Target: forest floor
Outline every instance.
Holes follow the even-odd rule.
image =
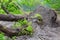
[[[36,23],[32,22],[32,26],[33,26],[35,32],[33,33],[32,37],[26,35],[22,36],[19,36],[15,39],[18,40],[60,40],[60,14],[56,14],[58,15],[57,18],[58,22],[57,20],[57,24],[55,24],[51,25],[51,23],[48,21],[50,20],[49,17],[47,17],[47,15],[50,16],[44,12],[45,14],[45,17],[43,14],[42,16],[47,18],[45,20],[46,20],[46,24],[45,24],[42,26],[41,26]],[[10,27],[15,23],[13,22],[9,22],[5,21],[4,23],[4,21],[0,21],[0,24],[4,25],[8,27]],[[38,13],[36,11],[32,13],[35,13],[30,15],[31,16],[32,16],[36,13]],[[38,12],[39,14],[39,9]],[[55,26],[57,27],[52,27]],[[50,28],[50,24],[51,26]],[[46,10],[47,12],[47,9]],[[44,11],[45,11],[45,10],[44,9]],[[35,19],[34,18],[34,20],[35,20]],[[48,19],[48,20],[47,21],[47,19]],[[32,21],[33,21],[33,20],[32,19]]]

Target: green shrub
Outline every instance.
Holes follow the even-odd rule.
[[[15,2],[10,2],[8,6],[7,7],[7,8],[9,11],[10,12],[13,14],[23,14],[22,10],[18,9],[18,7],[13,3]]]

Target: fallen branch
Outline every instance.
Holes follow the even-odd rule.
[[[26,18],[26,17],[21,16],[17,16],[10,14],[6,15],[2,14],[0,14],[0,21],[16,21]]]

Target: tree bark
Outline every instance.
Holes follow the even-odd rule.
[[[2,14],[0,14],[0,21],[15,21],[22,20],[23,19],[27,17],[21,16],[17,16],[10,14],[6,15]]]

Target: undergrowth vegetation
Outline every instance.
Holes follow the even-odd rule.
[[[17,28],[21,29],[21,30],[18,35],[26,35],[30,34],[30,36],[33,32],[33,30],[32,23],[27,21],[28,20],[24,19],[22,20],[18,20],[18,22],[17,22],[13,25],[13,29]]]
[[[0,13],[5,13],[1,8],[1,4],[2,2],[4,6],[5,5],[7,9],[7,11],[8,9],[10,13],[11,12],[13,14],[20,14],[25,13],[22,11],[27,11],[27,12],[35,10],[36,7],[40,5],[41,5],[51,8],[58,10],[60,10],[59,8],[60,6],[60,0],[1,0],[0,3]]]

